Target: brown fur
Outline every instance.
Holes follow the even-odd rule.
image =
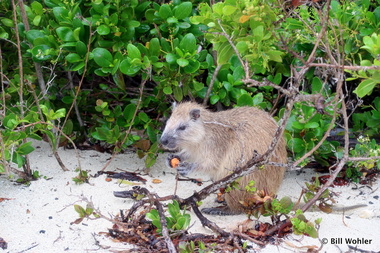
[[[219,180],[231,173],[236,168],[243,165],[254,156],[255,152],[262,154],[266,152],[271,142],[277,128],[277,124],[269,114],[259,109],[252,107],[241,107],[219,112],[212,112],[197,103],[190,102],[186,102],[178,105],[174,110],[164,130],[161,140],[167,148],[179,151],[179,157],[189,163],[194,164],[195,169],[209,175],[212,180]],[[265,189],[271,193],[276,193],[283,179],[285,169],[282,167],[266,166],[265,169],[259,170],[243,177],[239,182],[241,190],[234,190],[226,195],[226,201],[229,208],[234,214],[242,211],[242,207],[239,201],[246,199],[248,193],[244,189],[245,185],[251,180],[255,180],[255,187],[260,190]],[[284,138],[281,138],[270,159],[271,162],[286,163],[287,156]],[[194,111],[200,113],[196,117],[192,114]]]

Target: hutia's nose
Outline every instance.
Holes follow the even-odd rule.
[[[160,142],[161,144],[165,146],[167,145],[169,141],[168,139],[164,134],[162,137],[161,135]]]

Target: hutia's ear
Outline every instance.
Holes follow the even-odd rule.
[[[200,109],[192,109],[189,114],[190,114],[190,118],[195,121],[196,120],[200,117]]]

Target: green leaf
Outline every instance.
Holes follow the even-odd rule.
[[[185,73],[192,74],[190,73],[195,73],[200,67],[200,62],[196,60],[190,60],[188,65],[184,67],[184,68]]]
[[[306,123],[304,127],[307,128],[318,128],[319,126],[320,125],[316,122],[310,122]]]
[[[218,51],[217,63],[218,65],[222,65],[228,63],[228,62],[233,54],[234,56],[234,51],[232,47],[231,46],[228,41],[219,45],[217,50],[216,48],[217,53]]]
[[[163,92],[167,95],[169,95],[173,93],[172,88],[169,86],[163,88]]]
[[[145,112],[139,112],[138,114],[138,118],[145,123],[149,121],[150,118],[149,117]]]
[[[175,54],[171,53],[170,53],[165,56],[166,60],[169,64],[173,64],[176,63],[177,59],[177,56]]]
[[[187,22],[180,22],[179,24],[178,22],[178,27],[183,29],[187,29],[191,27],[191,26],[192,25]]]
[[[74,208],[77,213],[78,213],[81,218],[86,217],[87,215],[85,209],[79,205],[74,205]]]
[[[119,68],[122,73],[127,75],[129,76],[133,76],[139,72],[141,68],[141,66],[139,65],[132,65],[129,59],[124,59],[120,64]]]
[[[181,88],[177,86],[176,86],[174,87],[173,88],[173,93],[174,97],[176,100],[177,101],[182,101],[183,97],[183,93]]]
[[[178,19],[183,19],[189,16],[192,12],[192,3],[190,2],[184,2],[179,5],[175,7],[174,12],[174,16]]]
[[[146,132],[149,138],[149,139],[152,143],[156,143],[157,141],[157,135],[154,129],[154,127],[153,127],[149,124],[146,129]]]
[[[312,93],[318,93],[322,92],[323,83],[322,82],[318,77],[314,77],[312,81]]]
[[[44,37],[45,35],[44,33],[38,30],[29,30],[26,34],[26,36],[29,42],[34,43],[34,41],[35,39]]]
[[[181,58],[179,59],[177,59],[176,62],[180,67],[184,67],[188,65],[189,63],[189,61],[185,59]]]
[[[56,119],[65,117],[66,113],[66,108],[61,108],[56,111],[54,112],[53,110],[49,111],[54,113],[51,114],[52,119],[54,120]]]
[[[280,51],[276,50],[272,50],[265,53],[268,55],[270,60],[277,62],[282,62],[282,57],[283,53]]]
[[[223,14],[228,16],[233,14],[237,9],[237,7],[231,5],[227,5],[223,7]]]
[[[6,18],[2,18],[1,21],[3,24],[4,25],[8,27],[14,27],[13,21],[10,19]]]
[[[31,4],[31,7],[34,12],[38,15],[40,15],[44,14],[44,12],[42,4],[37,1],[33,1]]]
[[[196,38],[195,37],[192,33],[187,33],[182,39],[179,45],[179,48],[185,52],[193,53],[197,48],[196,42]]]
[[[363,81],[359,84],[359,85],[353,92],[359,96],[359,97],[363,97],[371,93],[375,86],[376,86],[377,82],[376,82],[372,79],[367,79]]]
[[[246,41],[241,41],[237,43],[236,46],[236,47],[240,54],[242,54],[242,55],[246,53],[248,49],[248,46]]]
[[[171,8],[168,4],[165,4],[161,5],[161,6],[158,12],[158,13],[161,18],[165,20],[170,17],[174,15],[173,14]]]
[[[167,17],[167,22],[170,24],[174,24],[178,23],[178,19],[174,17],[169,17],[168,19]]]
[[[97,27],[97,32],[101,35],[108,35],[110,32],[110,28],[106,25],[99,25],[101,26]]]
[[[264,28],[263,26],[259,26],[252,30],[253,37],[256,42],[261,42],[263,40],[264,34]]]
[[[253,105],[256,106],[263,102],[264,99],[263,94],[264,93],[259,93],[255,95],[252,100]]]
[[[75,99],[71,96],[66,96],[62,98],[62,102],[66,104],[71,105],[74,100]]]
[[[18,167],[19,168],[20,168],[24,165],[25,161],[25,158],[21,155],[18,153],[14,153],[13,156],[12,162],[16,163]]]
[[[204,84],[201,82],[193,81],[194,90],[197,91],[199,91],[203,89],[204,88]]]
[[[211,104],[215,104],[219,101],[220,97],[217,95],[215,94],[210,97],[210,102]]]
[[[277,73],[273,79],[272,82],[278,85],[280,85],[280,84],[282,80],[282,74],[281,73]]]
[[[305,230],[306,234],[313,238],[318,238],[318,233],[314,226],[311,222],[308,222]]]
[[[128,56],[132,59],[138,58],[136,59],[141,59],[141,53],[137,47],[132,44],[128,44],[127,47]]]
[[[126,87],[123,75],[122,75],[121,71],[116,71],[116,73],[112,75],[114,81],[118,88],[125,91]]]
[[[305,128],[305,124],[298,122],[299,121],[295,121],[292,123],[292,127],[295,129],[302,130]]]
[[[248,94],[243,94],[238,98],[237,103],[237,105],[240,106],[254,106],[252,97]]]
[[[60,21],[66,21],[66,20],[69,15],[69,11],[63,7],[54,7],[53,9],[53,13],[57,20]]]
[[[67,62],[68,61],[70,63],[74,63],[78,62],[82,60],[80,56],[78,54],[74,53],[72,53],[68,54],[65,58]]]
[[[87,48],[86,44],[81,41],[77,41],[76,44],[76,51],[79,55],[84,56],[87,52]]]
[[[128,104],[125,108],[123,112],[124,118],[125,118],[127,122],[131,121],[136,110],[136,105],[134,104]]]
[[[153,38],[150,40],[149,47],[149,52],[151,56],[159,56],[160,50],[160,43],[158,38]]]
[[[304,151],[305,147],[305,144],[303,140],[299,138],[293,138],[288,141],[288,143],[289,149],[294,152],[297,153]]]
[[[62,41],[67,42],[72,41],[76,41],[74,34],[71,28],[67,27],[58,27],[56,30],[56,32],[58,36]]]
[[[71,69],[71,71],[78,71],[84,68],[85,64],[85,62],[83,61],[81,62],[80,62],[76,64],[73,65]]]
[[[33,60],[38,62],[45,61],[51,58],[51,55],[48,54],[48,52],[50,48],[46,45],[37,45],[31,49],[32,57],[33,55]]]
[[[104,67],[112,67],[113,63],[113,58],[111,53],[107,50],[103,48],[95,48],[92,52],[94,60],[99,66]]]
[[[26,155],[34,151],[35,150],[34,147],[31,146],[32,142],[26,142],[19,146],[16,150],[18,154],[22,155]]]

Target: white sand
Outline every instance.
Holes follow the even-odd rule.
[[[76,185],[71,179],[78,174],[74,171],[77,166],[77,161],[74,151],[60,149],[59,153],[63,161],[72,172],[63,172],[53,156],[47,144],[43,142],[38,142],[36,151],[32,153],[30,158],[33,170],[38,170],[42,176],[47,177],[33,182],[28,186],[18,185],[4,176],[0,176],[0,198],[11,198],[0,203],[0,235],[8,244],[8,248],[0,252],[105,252],[125,250],[134,246],[115,242],[99,232],[107,232],[113,224],[104,219],[89,220],[85,219],[81,224],[69,224],[79,217],[75,211],[73,205],[78,204],[85,207],[86,203],[80,200],[84,197],[91,199],[95,206],[104,215],[111,217],[118,214],[120,210],[128,209],[133,204],[132,200],[113,197],[113,191],[129,190],[132,186],[124,184],[118,184],[116,180],[105,182],[106,175],[90,179],[90,184]],[[354,185],[331,189],[339,195],[335,198],[340,206],[348,206],[356,204],[366,204],[368,206],[343,213],[326,214],[319,211],[306,213],[306,217],[312,220],[321,216],[322,222],[319,232],[320,239],[325,238],[327,242],[321,252],[348,252],[348,245],[356,246],[360,249],[371,251],[380,251],[380,198],[379,181],[372,188],[366,187],[353,190]],[[147,183],[143,186],[161,196],[169,195],[174,193],[174,175],[173,170],[165,168],[163,154],[150,170],[149,175],[145,176]],[[308,246],[320,247],[321,243],[318,239],[302,236],[291,235],[278,241],[278,245],[268,245],[260,252],[306,252]],[[315,173],[310,170],[300,176],[293,172],[287,173],[278,197],[287,196],[297,199],[302,187]],[[93,175],[103,167],[110,155],[94,151],[80,151],[80,159],[83,170],[90,170],[89,174]],[[122,170],[135,171],[144,169],[144,161],[137,158],[136,154],[124,154],[118,156],[107,169],[114,171]],[[244,214],[235,216],[211,216],[210,218],[223,228],[228,229],[234,229],[237,223],[246,220]],[[190,196],[194,190],[200,190],[202,187],[190,182],[179,182],[177,193],[180,197]],[[211,233],[203,227],[192,213],[192,232]],[[206,208],[214,205],[212,196],[203,202]],[[159,184],[152,184],[153,177],[163,181]],[[349,243],[345,240],[355,240],[359,238],[361,241]]]

